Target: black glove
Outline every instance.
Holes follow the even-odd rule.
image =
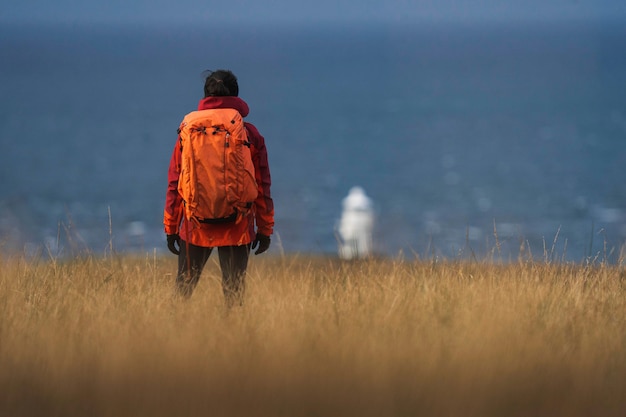
[[[180,236],[177,234],[168,234],[167,237],[167,246],[170,251],[171,252],[176,255],[180,255],[180,249],[181,243]]]
[[[259,233],[257,233],[255,239],[252,244],[251,248],[254,249],[258,246],[258,248],[255,252],[254,251],[255,255],[261,254],[269,249],[271,240],[270,237]]]

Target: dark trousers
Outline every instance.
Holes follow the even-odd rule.
[[[242,305],[245,286],[245,277],[250,249],[250,244],[238,246],[225,246],[217,248],[222,275],[222,287],[226,303],[229,307],[237,304]],[[180,295],[189,298],[192,294],[198,282],[204,267],[212,252],[213,248],[193,245],[182,241],[180,247],[180,254],[178,260],[178,272],[176,280],[176,287]]]

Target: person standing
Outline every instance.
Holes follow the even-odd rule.
[[[274,207],[270,191],[271,179],[265,140],[254,125],[243,121],[246,138],[245,145],[249,148],[256,184],[256,197],[245,210],[235,213],[232,219],[221,219],[215,222],[204,222],[187,216],[185,202],[181,194],[179,184],[182,168],[182,147],[181,130],[187,119],[185,118],[179,130],[179,135],[171,157],[168,173],[168,184],[164,212],[164,226],[168,248],[173,254],[178,255],[178,269],[175,283],[177,293],[186,298],[191,296],[200,278],[202,271],[214,248],[217,248],[222,276],[222,287],[226,303],[229,307],[242,304],[245,287],[245,277],[251,248],[256,249],[255,254],[260,254],[268,250],[274,225]],[[208,71],[205,79],[204,98],[199,102],[198,111],[214,109],[235,109],[243,120],[249,113],[249,108],[246,102],[239,97],[239,88],[236,76],[229,70]],[[217,178],[218,174],[210,174]]]

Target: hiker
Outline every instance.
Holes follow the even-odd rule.
[[[339,255],[341,259],[348,260],[366,258],[371,255],[372,247],[372,232],[374,221],[374,214],[371,200],[366,194],[362,187],[356,186],[350,189],[348,196],[344,198],[342,202],[343,210],[339,224],[338,230],[339,236]]]
[[[245,286],[245,276],[251,248],[256,249],[255,254],[261,254],[269,249],[274,223],[274,208],[270,192],[271,178],[264,138],[254,125],[242,121],[250,113],[247,103],[238,97],[239,89],[236,76],[230,70],[218,70],[206,73],[203,99],[199,101],[198,110],[187,115],[181,124],[178,137],[171,159],[168,174],[168,183],[164,213],[164,224],[168,249],[178,257],[178,269],[175,283],[177,292],[185,298],[189,298],[197,284],[203,269],[213,250],[217,248],[222,276],[222,288],[227,306],[242,305]],[[251,174],[237,173],[233,181],[250,177],[253,200],[233,210],[233,214],[222,218],[204,219],[196,215],[195,209],[199,211],[227,200],[216,192],[205,197],[205,204],[185,201],[180,192],[201,194],[226,177],[224,172],[209,172],[204,184],[195,184],[185,176],[189,158],[183,155],[190,148],[185,141],[186,129],[211,138],[224,132],[228,133],[225,146],[221,145],[221,153],[236,147],[228,143],[238,133],[226,132],[231,123],[235,127],[235,120],[239,120],[243,146],[240,148],[247,153]],[[226,113],[235,115],[225,128],[211,126],[211,121],[198,128],[189,127],[208,113],[217,118]],[[208,163],[202,170],[216,169]],[[208,112],[217,109],[221,112]],[[202,161],[195,163],[202,165]]]

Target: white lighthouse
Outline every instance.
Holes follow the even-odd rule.
[[[355,186],[350,189],[348,196],[344,198],[342,202],[343,210],[340,221],[338,230],[339,236],[339,256],[343,259],[348,260],[365,258],[371,255],[372,249],[372,232],[374,224],[374,214],[372,201],[361,187]]]

